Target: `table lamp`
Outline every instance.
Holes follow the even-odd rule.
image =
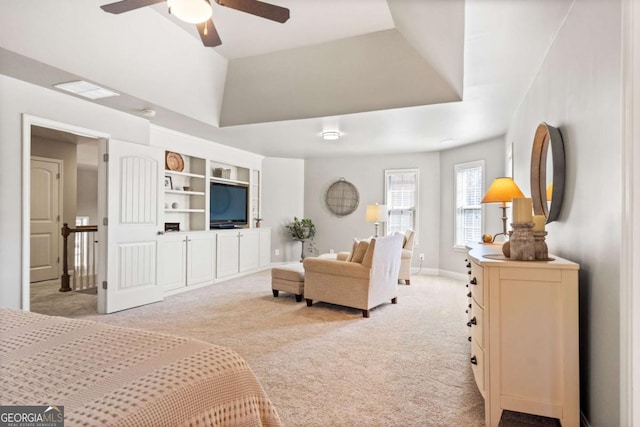
[[[519,188],[512,178],[508,177],[499,177],[494,180],[485,194],[481,202],[482,203],[495,203],[499,202],[502,203],[502,210],[503,232],[494,235],[492,241],[494,241],[497,236],[501,234],[507,237],[507,214],[506,216],[507,203],[512,201],[513,198],[523,198],[524,196]]]
[[[386,205],[381,205],[377,203],[373,205],[367,205],[366,210],[366,221],[370,222],[374,222],[375,228],[375,237],[378,237],[379,227],[380,222],[387,222],[388,216]]]

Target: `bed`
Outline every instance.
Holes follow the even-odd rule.
[[[0,307],[0,405],[64,405],[65,426],[207,426],[280,426],[281,422],[273,405],[247,363],[236,353],[227,348],[188,338],[108,325],[90,321],[48,316]]]

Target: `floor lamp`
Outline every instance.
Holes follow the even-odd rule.
[[[512,201],[513,198],[523,198],[524,196],[519,188],[512,178],[508,177],[499,177],[494,180],[484,196],[481,203],[496,203],[498,202],[502,203],[502,213],[503,229],[502,233],[498,233],[493,236],[492,241],[494,241],[497,236],[502,234],[506,238],[508,237],[507,230],[507,214],[506,216],[507,203]]]
[[[379,230],[379,226],[381,222],[387,222],[388,216],[386,205],[381,205],[376,203],[375,205],[367,205],[366,212],[366,221],[370,222],[374,222],[375,230],[375,236],[373,237],[378,237]]]

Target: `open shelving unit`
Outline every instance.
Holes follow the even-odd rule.
[[[179,223],[180,231],[203,231],[208,229],[207,212],[207,175],[206,160],[195,156],[181,155],[184,166],[183,170],[172,170],[165,168],[164,210],[165,216],[165,223]]]

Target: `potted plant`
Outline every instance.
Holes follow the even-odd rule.
[[[316,232],[316,228],[311,219],[299,219],[296,217],[294,217],[293,221],[286,225],[286,229],[287,228],[291,237],[296,240],[303,240],[310,239],[314,237]]]

